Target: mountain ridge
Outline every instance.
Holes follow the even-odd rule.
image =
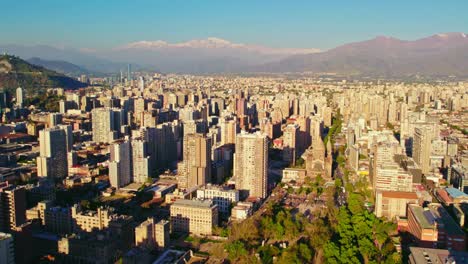
[[[162,72],[203,74],[208,73],[251,73],[265,72],[269,73],[288,72],[334,73],[335,74],[392,77],[421,75],[434,76],[454,76],[468,77],[468,34],[460,32],[450,32],[437,34],[413,40],[404,40],[387,36],[380,36],[364,41],[343,44],[337,47],[319,52],[315,49],[305,49],[271,48],[259,45],[236,43],[218,38],[209,38],[176,43],[170,43],[161,40],[151,41],[137,41],[105,50],[58,48],[43,45],[29,47],[16,45],[5,47],[0,45],[0,50],[17,51],[12,53],[24,58],[39,57],[44,60],[56,60],[68,62],[89,70],[115,74],[122,70],[126,71],[129,62],[135,72],[141,69],[157,69]]]
[[[45,60],[38,57],[33,57],[26,60],[26,61],[34,65],[42,66],[43,67],[63,74],[72,76],[77,77],[83,74],[88,74],[91,72],[90,71],[72,63],[66,61],[58,60]]]
[[[327,73],[378,76],[387,77],[417,75],[454,75],[468,77],[468,38],[465,33],[444,33],[411,41],[381,36],[369,40],[345,44],[323,52],[314,54],[292,56],[278,62],[268,63],[251,69],[252,71],[269,72],[304,72]]]

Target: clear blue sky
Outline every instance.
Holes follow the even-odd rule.
[[[372,38],[378,35],[392,36],[404,39],[414,39],[442,32],[468,32],[468,0],[438,1],[425,0],[385,1],[376,0],[310,1],[273,1],[237,0],[222,1],[184,0],[149,1],[139,0],[132,1],[110,0],[1,0],[0,43],[65,45],[81,48],[107,48],[142,40],[164,40],[170,42],[176,42],[209,37],[219,37],[235,42],[260,44],[275,47],[319,48],[324,49],[331,48],[344,43]]]

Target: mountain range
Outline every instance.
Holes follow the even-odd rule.
[[[369,40],[341,45],[332,49],[323,51],[313,48],[307,49],[273,48],[264,46],[236,43],[217,38],[210,38],[177,43],[169,43],[161,40],[133,42],[106,50],[59,48],[41,45],[32,46],[10,45],[0,45],[0,50],[17,55],[23,58],[39,57],[41,61],[35,60],[40,66],[51,67],[57,71],[69,74],[63,62],[73,63],[85,72],[117,73],[122,70],[126,72],[127,64],[131,62],[133,70],[157,70],[163,72],[190,73],[236,73],[259,72],[275,73],[284,72],[308,72],[318,74],[329,74],[392,77],[402,77],[418,75],[427,76],[449,76],[468,77],[468,36],[464,33],[443,33],[411,41],[382,36]],[[44,63],[44,61],[61,61],[58,68],[56,63]]]
[[[46,60],[36,57],[34,57],[29,59],[26,61],[32,64],[40,66],[66,75],[72,76],[76,76],[77,77],[83,74],[88,74],[91,72],[90,71],[81,67],[76,65],[69,62],[56,60]]]
[[[384,76],[388,77],[418,75],[431,76],[468,76],[468,36],[463,33],[444,33],[412,41],[399,40],[395,38],[380,36],[370,40],[361,42],[346,44],[324,52],[313,54],[292,56],[281,61],[265,64],[255,68],[254,71],[275,72],[304,72],[367,75],[372,76]]]

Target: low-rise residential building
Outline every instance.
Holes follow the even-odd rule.
[[[409,205],[408,210],[408,226],[409,232],[413,235],[419,246],[435,248],[443,248],[457,250],[465,250],[465,233],[449,214],[441,204],[433,203],[424,208],[418,205]]]
[[[182,199],[176,201],[172,204],[170,209],[171,225],[172,232],[177,232],[190,233],[198,235],[212,235],[212,228],[218,224],[218,206],[210,200],[188,200]]]
[[[213,203],[217,205],[220,213],[226,214],[230,212],[231,204],[239,202],[239,191],[234,189],[230,189],[226,187],[209,184],[203,187],[202,187],[197,190],[197,199],[212,199]]]
[[[73,232],[73,226],[71,208],[61,207],[52,205],[54,204],[50,201],[43,201],[39,202],[37,206],[27,210],[26,212],[26,216],[28,220],[32,220],[37,219],[41,221],[41,223],[47,231],[59,234],[67,234]]]
[[[457,163],[453,165],[450,167],[449,183],[453,185],[453,187],[458,189],[466,193],[468,193],[468,168],[462,164],[461,163]]]
[[[380,190],[376,192],[376,196],[375,213],[377,217],[385,217],[390,220],[396,217],[406,217],[408,204],[418,204],[419,200],[417,194],[413,192],[387,191],[380,191]]]
[[[299,184],[303,183],[305,178],[307,174],[307,170],[306,169],[290,168],[285,168],[282,173],[282,182],[285,183],[295,182]]]
[[[76,231],[80,231],[91,232],[95,230],[102,230],[106,228],[110,227],[112,222],[117,222],[121,221],[126,222],[130,222],[134,219],[130,216],[124,215],[119,215],[114,213],[112,208],[107,208],[99,207],[96,211],[88,210],[81,210],[80,206],[74,205],[71,209],[72,215],[73,229]]]
[[[436,192],[437,199],[442,203],[446,205],[447,206],[455,204],[466,203],[468,203],[468,194],[465,193],[455,188],[445,188],[443,189],[438,189]]]
[[[135,228],[135,245],[139,247],[145,248],[151,250],[155,248],[164,248],[168,246],[169,242],[170,223],[166,220],[162,220],[157,223],[154,218],[149,218],[143,222]]]
[[[58,259],[66,263],[92,263],[101,264],[114,263],[119,257],[120,253],[117,239],[116,239],[105,234],[96,234],[87,234],[73,235],[61,238],[58,242],[58,252],[59,254]]]
[[[239,221],[244,220],[253,213],[253,203],[249,202],[239,202],[237,205],[232,208],[231,213],[231,219],[235,221]]]

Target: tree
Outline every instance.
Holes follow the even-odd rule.
[[[249,254],[245,247],[244,243],[238,240],[233,242],[227,244],[225,247],[228,253],[229,259],[234,261],[241,257],[241,256]]]

